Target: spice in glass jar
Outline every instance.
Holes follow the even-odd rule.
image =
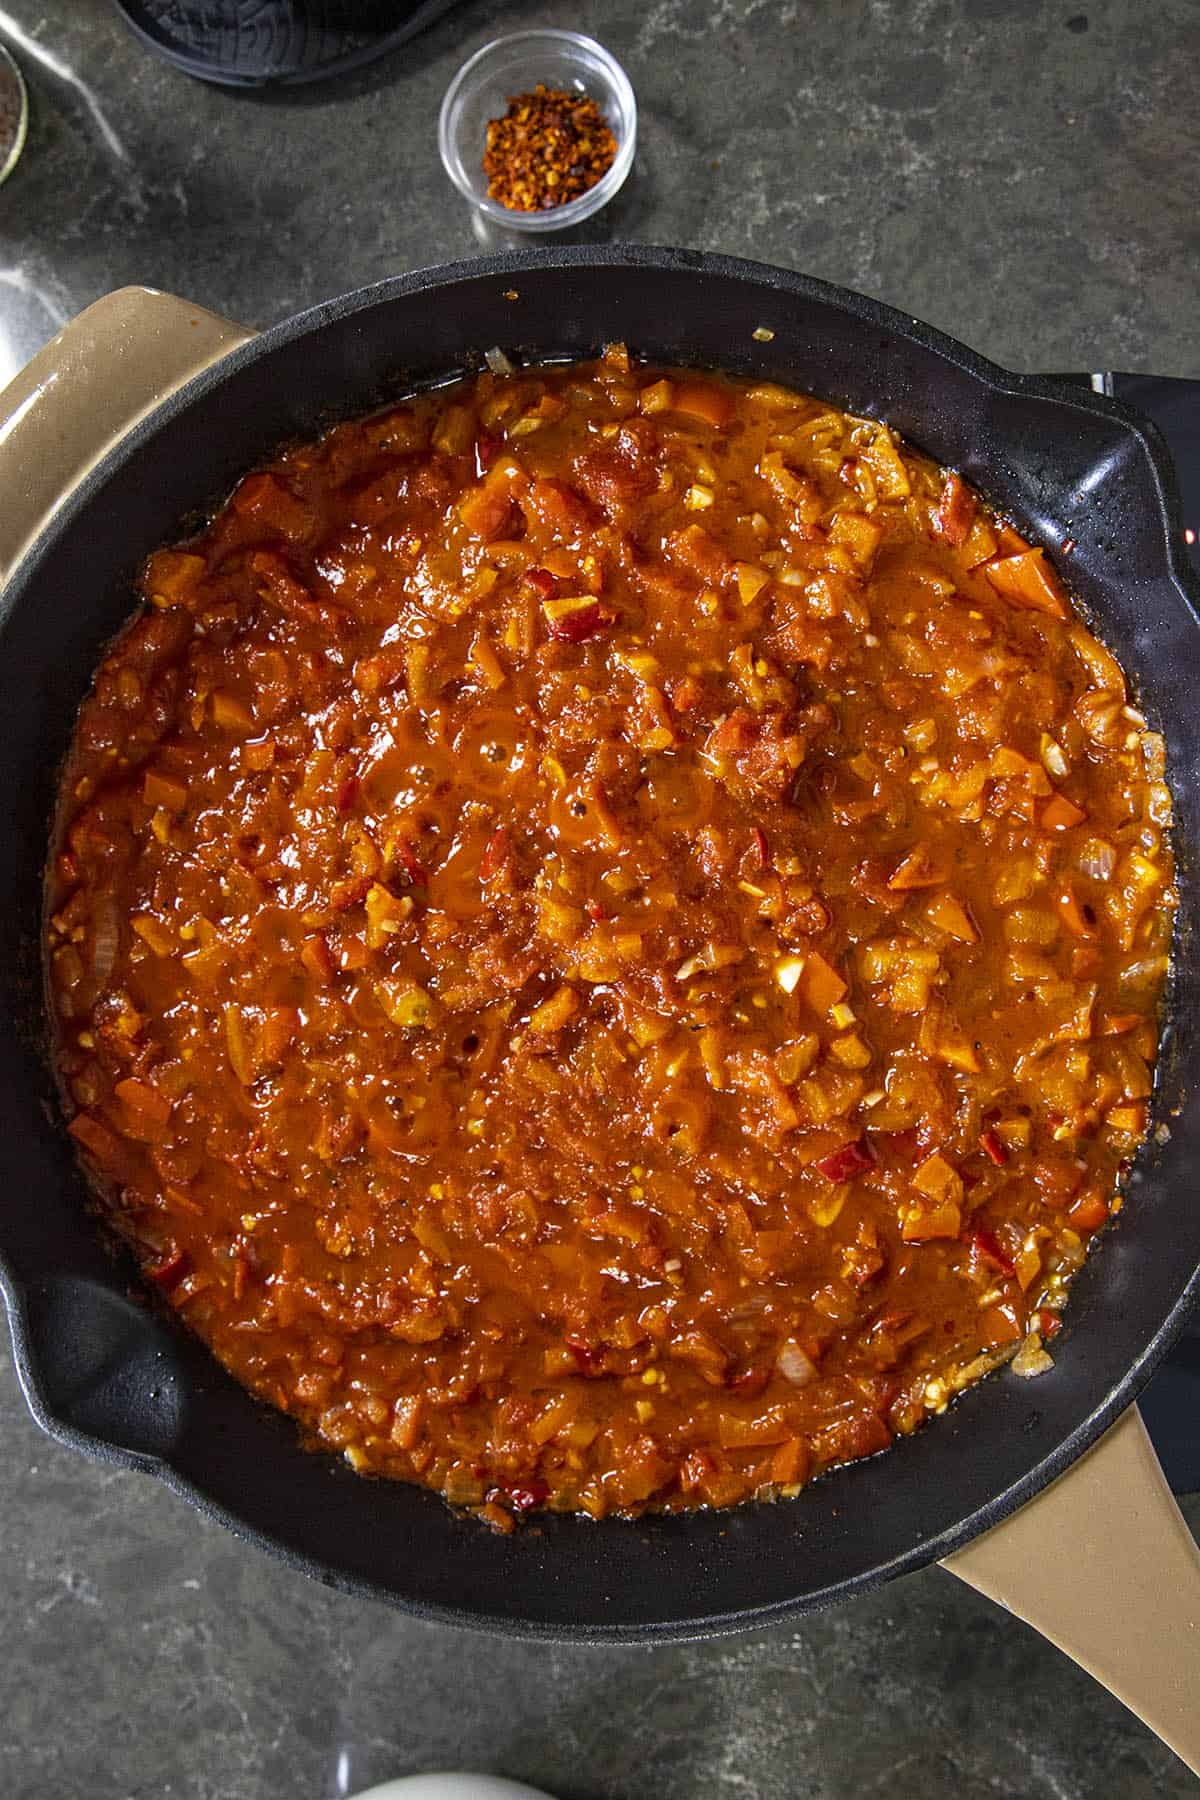
[[[575,200],[595,185],[611,167],[617,152],[616,137],[596,102],[585,94],[549,88],[539,82],[534,90],[511,98],[506,115],[488,122],[483,169],[489,180],[488,196],[511,210],[529,212],[549,210]]]

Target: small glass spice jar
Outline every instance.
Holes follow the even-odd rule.
[[[541,29],[513,33],[488,43],[463,65],[447,90],[439,118],[439,150],[447,174],[471,207],[475,234],[488,244],[520,241],[527,237],[570,231],[592,218],[615,196],[630,172],[636,147],[637,109],[632,86],[619,62],[594,39],[567,30]],[[534,90],[539,85],[589,96],[604,116],[616,139],[616,154],[608,170],[591,188],[567,203],[540,211],[525,212],[507,207],[489,196],[483,161],[489,121],[503,117],[513,96]]]

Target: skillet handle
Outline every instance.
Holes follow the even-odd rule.
[[[942,1566],[1033,1626],[1104,1685],[1200,1775],[1200,1551],[1170,1491],[1137,1408],[1132,1406],[1092,1449],[1054,1483],[1007,1520],[946,1559]]]
[[[0,490],[5,496],[0,515],[0,583],[7,579],[23,553],[77,483],[129,428],[183,383],[253,335],[244,328],[175,296],[133,285],[104,296],[67,324],[0,393]]]

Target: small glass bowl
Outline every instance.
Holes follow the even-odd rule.
[[[591,217],[612,199],[628,176],[636,148],[637,110],[632,86],[619,62],[594,39],[568,30],[533,29],[505,35],[484,46],[463,65],[448,88],[441,108],[438,131],[439,149],[447,174],[481,220],[504,232],[540,234],[565,230]],[[542,212],[520,212],[489,198],[482,166],[488,121],[505,115],[511,96],[532,89],[539,81],[549,87],[587,93],[604,113],[618,143],[614,163],[595,185],[572,201]]]

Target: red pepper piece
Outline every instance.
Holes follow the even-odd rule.
[[[952,546],[961,546],[970,534],[976,510],[975,496],[958,475],[952,471],[945,480],[934,519],[934,528],[943,539]]]
[[[874,1165],[874,1157],[863,1140],[854,1140],[815,1162],[814,1167],[831,1183],[842,1183]]]
[[[501,825],[492,833],[482,855],[479,867],[480,880],[485,881],[491,880],[501,869],[509,857],[509,842],[507,828]]]
[[[1038,1313],[1038,1322],[1042,1337],[1048,1342],[1058,1335],[1062,1328],[1062,1320],[1058,1313],[1048,1308],[1041,1308]]]
[[[535,1477],[519,1484],[503,1484],[501,1491],[506,1494],[512,1507],[519,1512],[527,1511],[541,1504],[548,1498],[550,1490],[548,1484],[540,1478]]]
[[[397,837],[395,841],[395,853],[405,873],[411,882],[418,885],[427,885],[429,879],[428,872],[416,856],[411,847],[403,838]]]
[[[603,1351],[588,1345],[582,1340],[568,1336],[565,1341],[582,1374],[591,1374],[596,1372],[602,1359]]]
[[[577,644],[584,642],[599,634],[614,622],[614,615],[598,602],[589,602],[548,621],[549,636],[557,640]]]
[[[982,1134],[980,1140],[980,1145],[993,1164],[999,1167],[1005,1166],[1009,1160],[1009,1152],[995,1131],[987,1128]]]
[[[144,1266],[144,1275],[165,1291],[173,1289],[183,1277],[188,1268],[189,1260],[187,1251],[176,1245],[163,1253],[155,1262]]]
[[[920,1144],[917,1130],[911,1127],[887,1132],[873,1133],[873,1141],[879,1141],[882,1147],[891,1149],[899,1158],[911,1164],[917,1162],[920,1151]]]
[[[521,580],[536,593],[541,600],[553,599],[558,591],[558,578],[549,570],[543,567],[534,567],[527,570]]]
[[[501,447],[501,439],[482,431],[476,437],[474,445],[474,455],[476,476],[481,478],[490,467]]]
[[[995,1234],[986,1227],[978,1225],[972,1228],[969,1241],[974,1252],[994,1269],[1008,1277],[1014,1276],[1016,1272],[1015,1264],[1010,1256],[1005,1252]]]
[[[770,855],[769,844],[766,834],[756,826],[753,831],[754,846],[757,857],[759,869],[766,869],[770,863]]]
[[[585,902],[584,909],[588,917],[595,922],[605,922],[609,920],[610,916],[600,904],[592,899]]]
[[[358,795],[360,784],[359,776],[351,775],[342,782],[338,790],[336,801],[336,809],[339,814],[347,814],[352,810]]]

